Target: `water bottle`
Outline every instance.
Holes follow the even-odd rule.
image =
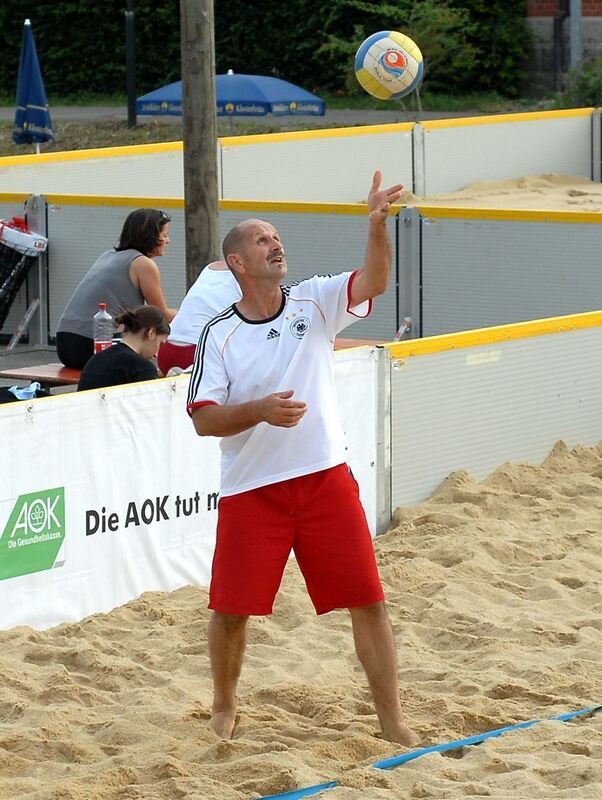
[[[111,347],[114,328],[113,319],[106,309],[106,303],[99,303],[99,311],[93,316],[93,326],[94,354]]]

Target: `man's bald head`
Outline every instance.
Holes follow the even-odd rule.
[[[225,260],[228,262],[228,255],[240,253],[244,248],[248,234],[257,226],[269,225],[270,224],[258,219],[249,219],[239,223],[228,232],[223,241],[222,249]]]

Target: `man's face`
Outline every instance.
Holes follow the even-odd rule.
[[[258,278],[275,278],[279,280],[286,275],[287,267],[283,246],[277,231],[270,224],[261,222],[252,222],[246,232],[244,244],[239,255],[244,265],[246,275]]]

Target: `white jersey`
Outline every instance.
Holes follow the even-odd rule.
[[[282,306],[274,317],[259,321],[246,320],[234,306],[222,312],[205,327],[197,348],[188,397],[188,411],[206,404],[236,405],[262,398],[274,392],[294,390],[293,398],[307,403],[307,412],[296,427],[286,429],[263,422],[238,434],[221,438],[221,496],[228,496],[335,466],[347,460],[345,438],[339,418],[334,375],[333,348],[336,334],[359,318],[368,316],[371,310],[371,300],[351,310],[348,297],[354,274],[349,272],[330,277],[315,276],[290,287],[282,287]]]
[[[175,317],[170,324],[171,331],[167,341],[184,344],[197,344],[202,330],[206,323],[227,307],[240,300],[242,296],[239,285],[229,269],[221,270],[216,270],[205,267],[184,298]]]

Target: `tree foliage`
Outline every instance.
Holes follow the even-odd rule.
[[[418,42],[426,61],[426,89],[458,93],[483,89],[510,95],[518,93],[527,46],[526,0],[332,0],[327,5],[320,0],[291,0],[277,5],[270,0],[215,0],[216,72],[228,71],[275,75],[317,91],[359,91],[353,75],[353,56],[362,39],[379,30],[398,29],[407,33]],[[14,95],[24,17],[30,17],[48,95],[108,94],[125,91],[125,0],[1,0],[0,7],[0,92]],[[139,95],[180,78],[180,39],[179,0],[134,0],[136,19],[136,81]]]
[[[479,68],[473,88],[488,91],[496,91],[503,95],[510,96],[518,96],[524,77],[523,71],[529,55],[531,43],[529,30],[527,24],[527,0],[446,0],[451,7],[468,10],[471,22],[471,29],[468,35],[468,41],[477,48],[479,56]]]
[[[6,94],[16,93],[16,82],[24,18],[28,17],[31,22],[47,93],[59,95],[124,93],[126,84],[125,49],[125,0],[1,0],[0,13],[0,91]],[[179,0],[135,0],[136,22],[136,65],[137,85],[142,93],[180,78]]]
[[[602,105],[602,55],[586,60],[571,68],[567,75],[565,86],[562,96],[563,104],[568,107],[594,107]]]

